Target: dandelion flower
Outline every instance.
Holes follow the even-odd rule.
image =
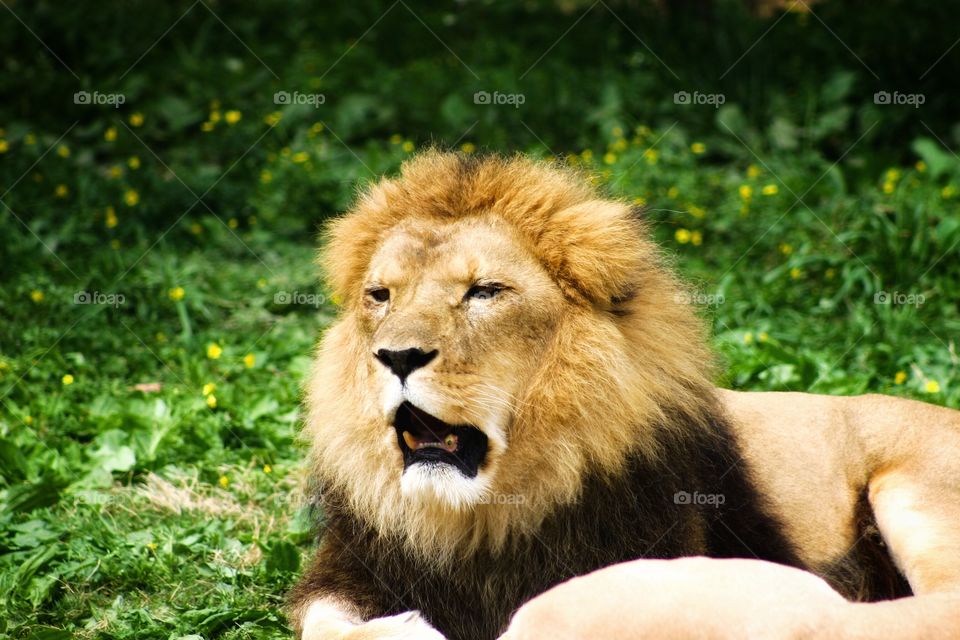
[[[907,373],[901,370],[895,373],[894,379],[894,385],[902,385],[906,381],[907,377]]]
[[[153,542],[151,542],[146,544],[146,547],[151,551],[155,551],[158,547],[157,543]]]
[[[278,111],[267,114],[264,118],[264,123],[270,126],[274,126],[279,123],[282,117],[282,113]]]
[[[882,190],[884,194],[890,194],[894,192],[895,188],[895,183],[888,181],[883,182]]]
[[[224,119],[227,124],[233,126],[242,119],[242,113],[238,110],[228,110],[224,115]]]
[[[294,154],[291,158],[293,162],[298,164],[303,163],[309,160],[309,155],[306,151],[301,151]]]
[[[74,376],[70,374],[64,374],[61,380],[63,385],[66,386],[72,385],[74,382]]]
[[[122,176],[123,172],[122,168],[118,165],[112,165],[108,172],[108,176],[112,179],[116,179]]]
[[[923,173],[926,171],[927,167],[926,163],[924,161],[920,160],[915,163],[915,167],[918,172]]]
[[[317,122],[312,125],[310,129],[310,135],[313,136],[320,134],[324,130],[324,126],[321,122]]]
[[[924,391],[929,394],[935,394],[940,392],[940,385],[938,381],[934,380],[928,380],[924,386]]]
[[[216,396],[211,394],[211,395],[206,396],[206,403],[209,408],[213,409],[217,407],[217,400]]]
[[[24,417],[24,423],[28,426],[32,425],[34,421],[33,417],[30,415],[28,415]]]
[[[56,197],[61,198],[66,198],[69,194],[69,188],[64,184],[58,184],[55,189],[54,193]]]
[[[185,290],[182,286],[178,286],[169,290],[168,295],[171,300],[175,301],[180,301],[184,299],[185,295]]]
[[[115,228],[118,224],[118,219],[115,210],[113,206],[108,206],[105,211],[105,224],[107,228]]]
[[[36,136],[34,134],[30,133],[25,136],[24,139],[25,144],[29,146],[36,144],[37,140]]]
[[[690,240],[691,244],[695,246],[701,246],[703,239],[702,232],[698,230],[691,231]]]
[[[604,164],[610,165],[614,164],[617,160],[617,155],[611,152],[607,152],[603,157]]]
[[[957,191],[956,187],[952,185],[948,185],[942,188],[941,195],[945,200],[951,198],[956,195]]]
[[[64,158],[68,158],[71,154],[69,147],[65,144],[60,144],[57,148],[57,153],[60,157]]]
[[[778,246],[780,251],[783,255],[788,256],[792,254],[794,250],[791,244],[787,243],[782,243]]]
[[[128,165],[131,169],[136,170],[140,168],[141,162],[138,156],[131,156],[127,162]]]
[[[767,184],[762,188],[761,193],[765,196],[772,196],[777,194],[779,190],[777,184]]]
[[[671,186],[668,190],[666,195],[670,198],[674,199],[678,197],[679,195],[679,191],[678,187],[674,186]]]
[[[218,123],[222,118],[221,112],[217,109],[212,109],[209,116],[209,121],[212,125]]]
[[[215,343],[209,343],[206,349],[206,354],[209,359],[215,360],[220,358],[222,354],[222,347]]]
[[[6,153],[9,149],[9,143],[5,140],[0,140],[0,153]]]
[[[133,112],[129,117],[128,121],[132,127],[139,127],[143,125],[144,121],[144,116],[139,112]]]
[[[659,155],[657,151],[653,149],[649,149],[644,152],[643,156],[646,161],[648,165],[654,165],[657,163]]]
[[[753,191],[752,186],[744,184],[739,187],[738,192],[741,199],[745,201],[749,201],[752,197]]]
[[[38,303],[42,302],[45,298],[45,294],[39,290],[34,290],[30,292],[30,297],[33,302]]]
[[[790,277],[795,280],[800,278],[802,276],[802,272],[800,268],[796,267],[793,267],[790,271]]]
[[[390,136],[389,140],[391,144],[398,145],[402,143],[403,141],[403,137],[399,134],[394,134]]]
[[[221,487],[226,488],[229,484],[229,478],[225,475],[223,475],[219,478],[218,482]]]
[[[743,343],[748,345],[753,343],[754,339],[752,332],[746,332],[743,336]]]
[[[124,201],[127,206],[130,207],[136,206],[140,200],[139,195],[137,191],[133,189],[127,189],[124,194]]]
[[[194,222],[189,227],[190,232],[194,235],[200,235],[203,231],[203,227],[198,223]]]
[[[229,228],[232,229],[237,229],[239,225],[238,220],[235,218],[230,218],[227,223]]]
[[[755,178],[759,176],[760,172],[760,168],[754,164],[750,164],[747,169],[747,176],[750,178]]]
[[[117,138],[117,131],[116,127],[111,126],[105,130],[104,135],[104,140],[111,142],[115,141]]]
[[[261,171],[260,178],[260,182],[263,184],[269,184],[272,180],[273,177],[271,172],[265,169]]]
[[[402,143],[401,147],[403,151],[407,153],[411,153],[415,148],[415,144],[411,141],[407,140]]]
[[[246,368],[254,368],[256,361],[256,357],[254,353],[249,353],[243,357],[243,361]]]
[[[693,142],[690,147],[692,152],[698,155],[702,154],[706,152],[706,147],[704,143],[698,142]]]
[[[213,131],[215,127],[214,123],[206,121],[201,124],[201,130],[206,133]]]
[[[203,385],[202,390],[203,395],[206,396],[212,395],[216,388],[216,384],[208,382]]]
[[[689,230],[682,228],[676,230],[675,234],[675,238],[678,243],[683,244],[690,242],[691,238],[691,233]]]
[[[271,465],[267,464],[266,463],[263,467],[263,473],[268,474],[272,473],[272,469]]]
[[[768,341],[769,337],[768,333],[764,331],[765,332],[760,332],[757,337],[759,342],[763,343]]]

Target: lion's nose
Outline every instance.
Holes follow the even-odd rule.
[[[426,352],[419,348],[408,348],[410,349],[396,350],[380,349],[375,353],[375,357],[386,366],[403,382],[410,373],[432,361],[437,354],[437,350]]]

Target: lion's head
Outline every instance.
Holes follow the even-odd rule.
[[[309,384],[307,430],[315,471],[323,487],[344,499],[354,513],[384,535],[396,535],[428,558],[440,558],[482,545],[497,548],[516,533],[532,533],[553,507],[576,500],[586,471],[615,473],[630,453],[658,456],[657,429],[669,429],[671,413],[705,411],[710,401],[709,362],[701,327],[637,213],[626,203],[600,196],[585,177],[572,169],[523,158],[481,157],[427,152],[406,163],[397,178],[383,180],[364,191],[352,211],[331,223],[322,259],[332,291],[342,299],[342,315],[324,336]]]

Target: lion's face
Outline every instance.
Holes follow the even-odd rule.
[[[390,232],[374,255],[360,291],[357,324],[366,348],[363,365],[368,369],[370,394],[377,400],[386,429],[383,436],[399,454],[383,462],[402,465],[401,487],[406,498],[436,499],[460,506],[479,501],[490,486],[498,461],[509,449],[509,432],[517,405],[549,341],[564,300],[558,287],[507,225],[488,217],[436,225],[411,220]]]
[[[307,387],[307,430],[314,472],[328,494],[348,501],[352,512],[381,532],[401,535],[425,559],[450,558],[470,547],[502,545],[512,532],[533,532],[555,506],[577,500],[587,471],[615,473],[631,451],[658,456],[654,424],[669,424],[670,407],[700,407],[709,384],[700,323],[687,305],[678,302],[678,285],[648,235],[647,226],[624,202],[603,198],[579,172],[523,158],[475,158],[429,151],[406,163],[397,177],[383,179],[364,191],[351,211],[328,226],[323,262],[329,286],[343,300],[339,319],[325,332]]]

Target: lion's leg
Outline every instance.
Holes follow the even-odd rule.
[[[891,640],[919,640],[931,638],[960,638],[960,594],[940,593],[916,596],[881,602],[851,604],[842,618],[838,637],[849,638],[885,638]]]
[[[877,475],[869,483],[869,499],[879,527],[896,563],[909,582],[915,594],[950,592],[960,593],[960,476],[957,472],[956,460],[939,464],[932,460],[923,465],[903,466]],[[955,614],[960,618],[960,606]]]

